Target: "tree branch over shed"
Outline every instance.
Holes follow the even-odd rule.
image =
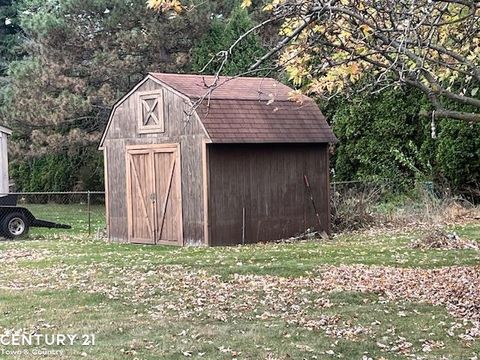
[[[270,58],[277,58],[278,64],[284,68],[292,82],[309,94],[324,96],[339,93],[348,95],[359,90],[373,92],[387,87],[409,85],[420,89],[430,101],[431,107],[421,114],[441,118],[446,117],[471,122],[480,120],[480,3],[472,0],[384,0],[380,1],[364,0],[270,0],[263,9],[271,13],[270,20],[282,20],[280,32],[282,39],[261,58],[252,61],[251,71],[255,70]],[[219,55],[227,61],[230,49]],[[244,7],[250,6],[251,0],[244,0]],[[168,0],[159,0],[163,5],[168,4]],[[252,31],[262,28],[260,23]]]

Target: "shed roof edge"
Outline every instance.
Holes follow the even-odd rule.
[[[0,124],[0,132],[4,133],[8,135],[11,135],[12,134],[12,130],[11,129],[4,126],[1,126]]]

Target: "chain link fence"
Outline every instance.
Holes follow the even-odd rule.
[[[442,204],[446,201],[435,192],[431,183],[419,183],[419,198],[407,204],[390,204],[392,195],[400,193],[391,181],[384,180],[379,182],[349,181],[331,182],[331,209],[332,227],[334,232],[356,229],[374,223],[379,212],[384,216],[392,217],[401,210],[413,214],[431,212],[433,208],[438,208],[438,203]],[[19,192],[9,193],[17,197],[17,205],[28,209],[38,219],[72,226],[72,229],[56,229],[34,228],[30,230],[31,236],[64,235],[81,235],[102,237],[105,233],[106,222],[105,193],[96,191],[86,191],[82,192]]]
[[[403,226],[407,224],[419,223],[430,224],[456,220],[460,215],[464,218],[475,218],[479,204],[473,200],[452,194],[451,190],[429,181],[418,181],[408,189],[398,187],[397,183],[388,179],[382,179],[376,182],[354,181],[331,182],[331,210],[332,228],[334,232],[350,231],[375,225]]]
[[[52,234],[65,235],[95,235],[104,231],[106,225],[105,192],[85,191],[83,192],[15,192],[10,194],[16,196],[17,200],[17,205],[26,208],[38,219],[69,225],[73,228],[70,229],[56,229],[34,228],[30,229],[31,236]]]
[[[82,192],[14,192],[9,194],[16,196],[17,200],[17,205],[28,209],[36,218],[61,224],[70,225],[72,229],[60,229],[30,228],[31,237],[57,235],[61,236],[82,235],[101,237],[105,234],[106,222],[105,193],[97,191],[84,191]],[[372,204],[376,204],[386,194],[392,192],[392,187],[388,181],[377,183],[368,183],[360,181],[331,182],[331,206],[332,226],[334,231],[353,229],[371,221],[371,210]]]

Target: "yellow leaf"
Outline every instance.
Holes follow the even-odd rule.
[[[148,0],[147,3],[147,7],[153,9],[158,9],[163,1],[161,0]]]
[[[171,2],[171,7],[175,12],[180,13],[183,11],[183,7],[180,1],[176,0],[175,0]]]
[[[351,33],[349,31],[343,30],[342,30],[339,35],[339,38],[343,41],[345,42],[346,41],[351,37]]]
[[[263,11],[269,12],[273,10],[273,4],[270,3],[268,4],[263,7]]]
[[[252,4],[252,0],[243,0],[241,6],[243,8],[247,8],[251,6]]]
[[[288,97],[289,101],[295,102],[301,104],[303,103],[304,99],[302,92],[299,90],[294,90],[290,92],[289,91]]]
[[[369,26],[365,24],[363,24],[359,26],[360,29],[363,33],[366,38],[369,38],[373,33],[373,29]]]
[[[312,31],[317,33],[321,33],[325,32],[326,27],[324,26],[326,25],[315,25],[312,29]]]
[[[356,63],[352,63],[350,66],[349,71],[351,75],[357,75],[360,71],[360,66]]]
[[[180,0],[147,0],[147,7],[153,9],[157,11],[166,12],[170,10],[172,10],[176,12],[177,13],[181,13],[183,10],[183,6]]]

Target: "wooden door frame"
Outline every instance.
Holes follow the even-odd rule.
[[[133,153],[145,151],[151,155],[150,164],[153,177],[153,181],[150,190],[154,190],[156,176],[155,171],[154,158],[153,154],[156,152],[173,152],[175,157],[175,166],[179,168],[175,171],[177,184],[176,186],[179,196],[178,203],[178,216],[179,222],[178,245],[182,246],[184,245],[183,232],[183,203],[181,181],[181,164],[180,143],[168,143],[166,144],[152,144],[130,145],[126,145],[125,149],[126,165],[126,185],[127,191],[126,195],[127,199],[127,213],[128,235],[128,241],[131,243],[132,218],[130,197],[128,193],[131,187],[129,155]],[[160,241],[156,242],[156,232],[158,217],[157,210],[157,206],[154,207],[154,229],[153,234],[154,240],[154,244],[167,244],[172,245],[172,242]]]

